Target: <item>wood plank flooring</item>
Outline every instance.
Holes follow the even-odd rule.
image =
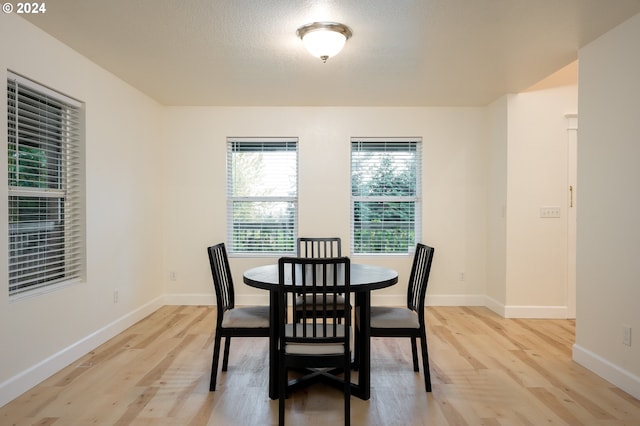
[[[352,425],[640,425],[640,402],[572,361],[571,354],[575,324],[570,320],[537,320],[503,319],[485,308],[471,307],[429,307],[427,311],[429,348],[433,387],[432,394],[425,393],[422,373],[413,373],[409,339],[372,339],[372,388],[369,402],[352,397]],[[219,373],[217,392],[208,392],[215,315],[215,307],[166,306],[0,409],[0,425],[272,425],[277,424],[277,402],[268,399],[267,340],[258,338],[237,338],[232,341],[228,373]],[[287,423],[291,425],[334,425],[343,423],[343,399],[339,391],[320,384],[293,394],[287,401]]]

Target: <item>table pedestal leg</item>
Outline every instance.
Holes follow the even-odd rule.
[[[356,304],[356,309],[358,310],[359,322],[356,326],[359,327],[356,345],[358,345],[358,350],[355,352],[358,357],[355,361],[358,366],[358,386],[353,389],[354,395],[364,400],[370,399],[370,291],[355,292]]]
[[[278,311],[278,295],[277,291],[270,291],[270,325],[269,348],[269,395],[270,399],[278,399],[278,349],[278,317],[277,319]]]

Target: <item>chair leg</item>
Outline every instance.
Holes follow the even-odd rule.
[[[348,365],[345,368],[344,380],[345,380],[344,396],[345,396],[344,418],[344,422],[345,426],[350,426],[350,409],[351,387],[351,378],[350,369]]]
[[[214,342],[214,348],[212,362],[211,372],[210,387],[210,391],[215,391],[216,387],[217,373],[219,359],[221,340],[221,335],[216,331]]]
[[[431,382],[429,362],[427,344],[426,335],[426,331],[422,329],[420,339],[421,343],[422,355],[425,382],[426,392],[432,392]]]
[[[354,328],[354,347],[353,351],[354,355],[354,359],[352,364],[352,368],[355,372],[359,370],[360,348],[359,342],[360,336],[359,326],[357,324]]]
[[[278,390],[279,398],[279,413],[278,422],[279,426],[285,426],[285,406],[287,381],[287,377],[286,368],[284,368],[285,372],[283,377],[282,373],[279,378],[279,386]],[[282,363],[280,367],[282,369]]]
[[[417,351],[417,347],[416,338],[415,336],[411,336],[411,343],[412,351],[413,363],[414,371],[417,372],[419,371],[419,367]]]
[[[225,339],[225,343],[223,360],[222,371],[227,371],[228,365],[229,354],[231,337],[226,335]]]

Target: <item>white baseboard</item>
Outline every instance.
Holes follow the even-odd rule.
[[[625,370],[594,353],[574,343],[573,350],[573,360],[611,383],[631,395],[636,399],[640,399],[640,378],[630,372]]]
[[[552,319],[562,319],[567,318],[567,306],[506,306],[495,300],[484,295],[426,295],[426,306],[485,306],[505,318],[529,318]],[[165,305],[216,305],[215,296],[211,294],[167,294],[164,298]],[[390,294],[377,294],[373,292],[372,297],[372,305],[400,306],[406,305],[406,295]],[[236,295],[236,304],[240,306],[245,305],[268,305],[269,300],[267,291],[262,294]]]
[[[211,294],[168,294],[164,296],[164,304],[172,306],[175,305],[202,306],[211,306],[216,305],[216,299],[214,294],[210,293]],[[269,305],[269,297],[268,292],[265,291],[261,294],[239,295],[235,294],[235,304],[239,306],[248,305]]]
[[[477,295],[427,295],[425,299],[425,306],[485,306],[485,296]],[[376,295],[374,291],[371,297],[372,305],[401,306],[406,306],[407,300],[405,295]]]
[[[64,349],[0,384],[0,407],[4,405],[89,352],[155,311],[164,305],[215,305],[215,296],[211,293],[206,294],[172,294],[161,296],[125,315]],[[506,306],[491,298],[481,295],[427,295],[426,306],[485,306],[505,318],[566,318],[567,312],[566,307],[527,306]],[[640,378],[612,364],[606,360],[578,346],[574,346],[573,359],[637,398],[640,398]],[[372,294],[372,304],[402,306],[406,304],[406,297],[402,295],[378,295]],[[268,305],[268,292],[263,294],[237,295],[236,300],[237,305]]]
[[[216,304],[216,299],[214,293],[209,293],[207,294],[165,294],[164,299],[164,304],[171,306],[179,305],[192,306],[207,306]]]
[[[494,312],[504,318],[506,314],[505,309],[505,305],[502,303],[490,297],[486,296],[485,297],[485,305],[486,307]]]
[[[485,306],[485,296],[477,295],[437,295],[435,296],[427,296],[425,301],[427,306]],[[164,298],[165,305],[187,305],[196,306],[200,305],[207,306],[216,304],[215,296],[212,294],[167,294]],[[406,295],[376,295],[374,291],[371,296],[372,304],[376,305],[399,306],[406,306]],[[240,306],[245,305],[269,305],[269,298],[268,294],[265,290],[264,294],[236,295],[236,305]]]
[[[540,319],[566,319],[568,310],[566,306],[520,306],[506,305],[504,318],[517,318]]]
[[[484,303],[481,305],[485,306],[504,318],[515,318],[538,319],[568,319],[568,306],[551,306],[519,305],[505,305],[492,298],[484,296]]]
[[[551,319],[563,319],[567,318],[567,307],[563,306],[529,306],[505,305],[485,295],[436,295],[432,296],[427,296],[426,302],[427,306],[484,306],[501,316],[505,318],[528,318]]]
[[[426,306],[485,306],[486,298],[484,295],[427,295],[425,302]]]
[[[135,310],[119,318],[96,331],[18,374],[0,384],[0,407],[6,404],[86,354],[149,315],[164,305],[162,296],[149,302]]]

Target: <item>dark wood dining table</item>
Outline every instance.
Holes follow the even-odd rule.
[[[392,269],[374,265],[351,263],[350,278],[350,291],[354,294],[355,306],[360,323],[360,332],[356,334],[355,345],[359,348],[355,352],[358,358],[353,361],[358,368],[358,382],[351,384],[353,395],[365,400],[370,399],[370,321],[371,291],[391,286],[398,282],[398,273]],[[271,328],[269,346],[269,398],[278,399],[278,384],[277,325],[279,273],[277,263],[248,269],[243,276],[244,283],[252,287],[270,291],[270,320]]]

